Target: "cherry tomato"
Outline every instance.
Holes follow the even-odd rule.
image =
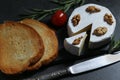
[[[67,21],[67,17],[66,13],[65,13],[61,10],[57,10],[53,15],[51,20],[52,24],[59,27],[64,26]]]

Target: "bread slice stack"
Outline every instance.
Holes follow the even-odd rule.
[[[0,25],[0,69],[3,73],[8,74],[17,74],[23,72],[27,70],[32,71],[30,70],[35,70],[39,69],[42,65],[45,65],[49,63],[54,60],[57,56],[58,52],[58,41],[55,33],[52,29],[48,28],[48,26],[43,23],[40,22],[36,20],[30,19],[25,19],[23,20],[18,22],[10,21],[4,22],[4,23]]]
[[[21,20],[23,21],[19,22],[27,25],[31,27],[36,30],[43,40],[43,42],[45,49],[43,57],[36,63],[28,68],[28,70],[34,70],[39,68],[40,66],[45,65],[49,63],[56,58],[58,51],[58,43],[57,38],[54,31],[49,28],[48,27],[48,26],[42,23],[35,20],[29,19],[24,19],[26,20]]]

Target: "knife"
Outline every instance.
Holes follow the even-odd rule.
[[[66,69],[61,70],[47,74],[43,75],[33,79],[26,79],[29,80],[53,80],[57,78],[65,75],[76,74],[81,73],[92,70],[100,68],[114,63],[120,61],[120,51],[116,51],[118,52],[114,52],[114,54],[107,54],[94,58],[81,62],[71,66]]]

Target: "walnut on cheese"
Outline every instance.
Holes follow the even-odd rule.
[[[80,20],[80,15],[78,14],[74,16],[71,21],[72,21],[72,22],[74,26],[78,25],[78,24]]]
[[[112,25],[113,23],[113,19],[111,14],[107,14],[107,12],[104,16],[104,22],[105,20],[108,24]]]
[[[95,29],[93,33],[93,35],[100,36],[104,35],[107,31],[107,28],[105,27],[99,27]]]
[[[95,7],[96,6],[89,6],[86,8],[86,12],[91,13],[89,14],[93,13],[100,12],[100,9]]]
[[[83,37],[83,36],[80,37],[74,40],[72,44],[74,45],[78,45]]]

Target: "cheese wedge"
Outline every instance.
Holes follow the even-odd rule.
[[[86,32],[83,32],[83,33],[68,38],[65,38],[65,40],[64,40],[64,46],[67,51],[74,55],[80,56],[82,54],[83,46],[84,46],[85,40],[87,36]],[[79,42],[77,42],[77,44],[75,44],[75,43],[73,44],[74,41],[78,39],[80,39]],[[80,38],[81,38],[81,39]]]
[[[106,44],[110,41],[112,36],[114,33],[115,28],[116,26],[116,22],[115,18],[109,9],[105,7],[95,4],[87,4],[85,5],[84,5],[75,9],[72,13],[70,17],[69,16],[68,24],[68,28],[67,26],[69,36],[74,36],[72,35],[78,34],[85,31],[91,30],[89,44],[89,48],[98,48]],[[100,27],[104,27],[106,28],[106,32],[102,35],[97,36],[99,35],[97,34],[95,35],[93,34],[95,30],[96,29]],[[75,21],[74,24],[73,24],[72,20],[75,15],[79,15],[79,19],[80,18],[77,22],[77,26],[76,23]],[[109,18],[106,21],[105,17]],[[88,9],[89,7],[90,9],[90,10]],[[109,16],[104,16],[107,15]],[[95,10],[97,11],[94,11]],[[112,19],[109,19],[110,18]]]

